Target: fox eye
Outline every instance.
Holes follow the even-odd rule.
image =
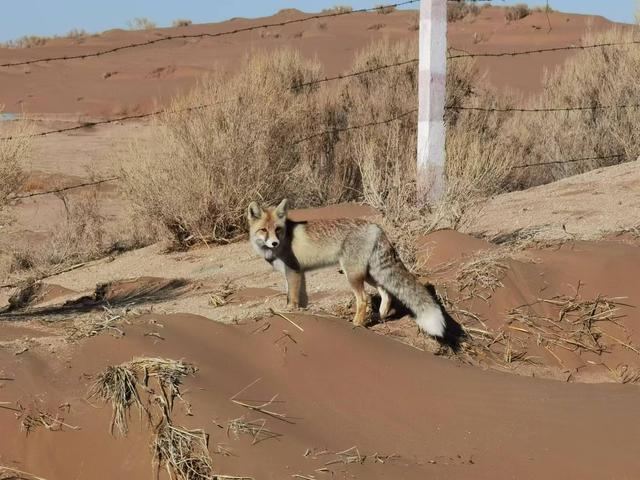
[[[283,229],[281,227],[277,227],[275,230],[276,235],[279,236],[281,233]]]
[[[268,233],[266,229],[262,228],[257,231],[257,233],[261,234],[265,234],[266,235]]]

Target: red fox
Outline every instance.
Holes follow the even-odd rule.
[[[365,325],[368,298],[364,286],[365,282],[377,288],[381,298],[379,312],[382,320],[388,315],[393,296],[414,312],[419,329],[436,337],[444,337],[445,321],[441,308],[424,286],[408,271],[380,226],[362,219],[321,220],[304,222],[291,221],[288,217],[288,202],[285,198],[276,208],[263,208],[253,201],[248,208],[248,219],[250,230],[250,241],[254,249],[275,268],[283,272],[286,278],[288,305],[295,308],[307,306],[305,272],[319,268],[338,265],[346,276],[356,298],[356,311],[353,322],[357,327]]]

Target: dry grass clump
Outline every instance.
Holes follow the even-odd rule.
[[[52,39],[52,37],[39,36],[33,35],[27,35],[17,39],[5,42],[0,45],[4,48],[32,48],[46,45],[48,41]]]
[[[117,366],[108,366],[105,371],[98,375],[89,392],[89,398],[95,397],[111,404],[113,412],[110,428],[111,434],[125,436],[128,432],[128,423],[131,407],[137,407],[140,413],[145,412],[150,422],[152,418],[152,413],[149,406],[143,404],[140,393],[144,391],[154,398],[149,398],[149,404],[153,401],[162,403],[162,416],[167,416],[172,410],[175,398],[181,398],[180,388],[183,376],[192,375],[198,370],[194,365],[179,361],[157,358],[138,358]],[[155,379],[156,391],[149,381]]]
[[[157,238],[157,234],[145,219],[140,219],[136,214],[132,214],[131,221],[117,228],[107,228],[101,212],[102,208],[97,190],[93,189],[78,195],[70,196],[62,194],[56,195],[63,203],[65,210],[65,220],[56,224],[48,239],[40,243],[34,244],[26,243],[8,246],[7,251],[9,258],[8,274],[19,279],[29,278],[38,279],[53,275],[90,261],[148,245]]]
[[[321,13],[328,14],[337,14],[348,13],[353,11],[353,8],[350,6],[341,5],[338,5],[325,9],[322,10]]]
[[[129,29],[134,30],[146,30],[153,29],[157,28],[157,24],[148,18],[146,17],[137,17],[127,22]]]
[[[480,12],[481,9],[476,3],[463,1],[447,1],[447,22],[455,22],[463,19],[469,16],[477,16]]]
[[[520,3],[515,5],[505,7],[505,18],[508,22],[517,21],[531,14],[531,11],[526,3]]]
[[[182,427],[172,425],[166,418],[156,429],[152,446],[157,475],[162,468],[166,469],[169,478],[180,480],[209,480],[217,478],[213,473],[213,464],[208,448],[208,435],[202,430],[189,430]]]
[[[24,167],[31,153],[32,139],[27,136],[31,133],[31,127],[27,122],[19,121],[13,124],[7,130],[3,130],[4,136],[11,137],[11,140],[0,140],[0,215],[2,212],[3,208],[7,206],[12,197],[18,193],[24,184],[26,177]]]
[[[507,254],[500,250],[489,250],[480,254],[462,266],[458,271],[456,276],[456,280],[459,292],[466,295],[466,299],[476,296],[481,297],[480,292],[485,291],[494,292],[496,289],[504,286],[502,282],[508,268],[507,264],[503,262]]]
[[[36,246],[30,245],[18,245],[9,249],[12,256],[12,263],[10,273],[20,273],[26,270],[31,270],[31,274],[38,276],[45,276],[69,266],[103,257],[109,249],[109,242],[104,225],[104,219],[101,214],[97,192],[93,190],[83,194],[73,199],[63,194],[57,195],[65,206],[66,220],[56,226],[48,241]]]
[[[639,154],[637,140],[640,136],[640,108],[626,108],[595,109],[600,106],[636,104],[640,94],[640,50],[631,45],[610,48],[585,50],[568,60],[565,65],[547,76],[544,91],[528,105],[535,108],[544,106],[593,107],[594,110],[551,113],[547,114],[515,115],[506,126],[503,133],[503,141],[514,146],[514,158],[523,164],[557,162],[564,162],[573,159],[621,155],[615,158],[597,158],[592,160],[548,165],[541,167],[516,169],[509,183],[509,190],[526,188],[588,171],[597,168],[636,160]],[[633,31],[615,29],[607,32],[588,36],[582,41],[586,44],[631,41],[636,38]]]
[[[176,19],[172,21],[172,27],[176,28],[179,27],[186,27],[192,25],[192,20],[188,19]]]
[[[558,296],[548,299],[541,299],[533,304],[517,308],[508,313],[510,324],[518,324],[523,327],[519,331],[536,336],[538,345],[556,346],[572,351],[587,351],[597,354],[602,354],[609,349],[611,342],[605,343],[603,339],[607,339],[640,355],[640,350],[636,347],[603,331],[598,325],[603,322],[610,322],[615,323],[619,315],[619,306],[624,305],[619,298],[611,298],[600,295],[593,299],[584,300],[580,298],[578,293],[572,297],[566,296]],[[557,318],[552,318],[539,315],[531,308],[535,305],[551,305],[557,312]]]

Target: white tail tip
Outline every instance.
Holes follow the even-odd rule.
[[[430,335],[437,337],[443,337],[445,330],[445,320],[441,310],[439,307],[434,307],[418,315],[416,321],[420,329]]]

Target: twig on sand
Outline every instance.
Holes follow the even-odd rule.
[[[238,400],[237,397],[242,393],[246,391],[261,380],[260,377],[245,387],[230,398],[231,401],[236,404],[244,407],[254,411],[260,412],[264,414],[291,424],[295,423],[288,419],[286,414],[270,411],[265,408],[269,406],[274,403],[277,398],[279,394],[274,395],[270,400],[259,405],[252,405],[248,403]]]
[[[304,333],[304,329],[299,325],[286,316],[282,313],[274,310],[275,309],[269,308],[270,312],[274,315],[279,316],[284,319],[286,320],[297,328]]]

